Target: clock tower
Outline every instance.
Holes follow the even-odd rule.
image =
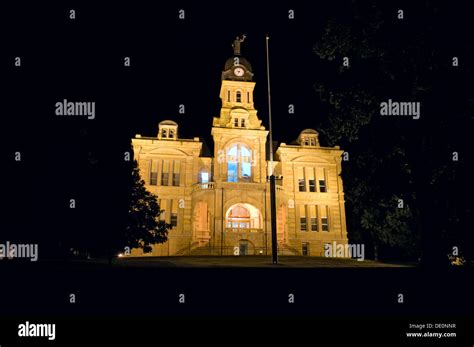
[[[246,58],[242,56],[240,46],[245,39],[245,35],[235,39],[233,44],[234,54],[225,62],[224,69],[221,75],[221,81],[220,97],[222,105],[219,117],[214,117],[212,133],[215,145],[215,158],[214,173],[216,181],[239,182],[266,182],[266,138],[268,133],[257,115],[257,111],[254,106],[253,95],[255,84],[251,65]],[[233,153],[237,149],[237,156],[250,155],[251,165],[249,169],[246,164],[239,163],[235,169],[229,161],[235,160],[240,161],[240,157],[235,159]],[[218,158],[226,158],[221,160]]]

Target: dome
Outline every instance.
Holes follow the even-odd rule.
[[[159,124],[160,126],[162,125],[166,125],[177,126],[179,125],[175,122],[171,120],[163,120],[165,121],[161,121]]]
[[[300,134],[298,138],[295,142],[296,143],[301,145],[302,146],[309,146],[313,147],[314,146],[318,146],[319,148],[319,134],[316,130],[312,129],[304,129]]]
[[[252,72],[252,68],[251,65],[246,58],[239,56],[235,56],[228,59],[225,64],[224,71],[225,71],[229,70],[233,68],[235,64],[234,63],[234,59],[237,58],[239,59],[239,65],[241,65],[245,67],[248,71]]]
[[[309,129],[305,129],[300,133],[303,134],[314,134],[319,135],[319,134],[316,130],[312,129],[311,129],[307,128]]]

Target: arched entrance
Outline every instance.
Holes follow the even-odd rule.
[[[233,204],[227,211],[226,214],[226,231],[235,232],[254,232],[261,231],[262,227],[262,219],[260,211],[254,206],[250,204],[244,203]]]
[[[243,240],[239,240],[239,255],[241,256],[248,255],[249,253],[249,242],[247,240],[241,239]]]

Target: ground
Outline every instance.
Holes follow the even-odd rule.
[[[43,260],[38,262],[22,261],[17,259],[0,261],[0,272],[5,283],[0,290],[1,297],[5,298],[0,308],[4,315],[99,315],[126,315],[172,317],[183,315],[209,316],[292,315],[318,317],[341,317],[345,315],[366,315],[371,314],[390,316],[400,314],[419,315],[423,314],[472,315],[474,285],[471,267],[453,267],[433,271],[411,264],[391,264],[367,260],[360,262],[351,259],[306,257],[280,257],[280,265],[272,266],[270,257],[256,256],[234,257],[200,257],[168,257],[114,258],[111,267],[106,259]],[[288,305],[288,293],[295,293],[298,302],[293,306]],[[180,305],[177,298],[180,293],[186,293],[186,305]],[[406,300],[403,305],[398,303],[397,298],[401,292]],[[70,304],[70,294],[76,295],[76,304]]]
[[[412,264],[390,263],[380,262],[369,260],[359,261],[352,259],[296,256],[283,256],[279,257],[279,265],[272,265],[271,257],[263,256],[244,256],[246,257],[230,256],[225,257],[217,256],[180,256],[178,257],[134,257],[118,258],[114,260],[114,265],[118,266],[131,267],[137,266],[140,267],[235,267],[268,268],[276,267],[283,268],[338,268],[379,267],[404,267],[415,266]]]

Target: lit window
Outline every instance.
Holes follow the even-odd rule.
[[[228,150],[227,155],[227,160],[228,182],[237,182],[240,178],[247,179],[251,178],[251,152],[246,146],[242,145],[234,145]]]
[[[229,162],[228,165],[228,181],[231,182],[237,182],[238,178],[238,163],[236,162]]]
[[[242,92],[238,91],[236,93],[236,102],[241,102],[241,93]]]
[[[242,146],[240,151],[241,171],[241,176],[247,178],[251,177],[251,154],[250,150],[246,147]]]
[[[208,183],[209,181],[209,173],[207,172],[201,172],[201,182],[204,183]]]
[[[237,146],[233,146],[228,152],[228,181],[231,182],[237,182],[238,176],[238,163],[237,150]]]
[[[250,229],[251,219],[250,211],[246,208],[240,205],[236,205],[228,212],[226,227],[232,229]]]

